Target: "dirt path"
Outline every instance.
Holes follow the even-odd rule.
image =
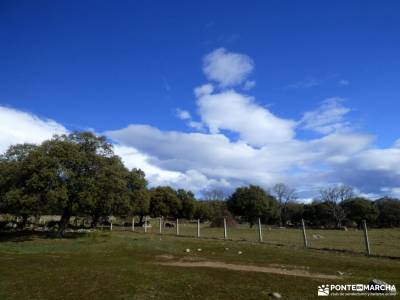
[[[237,271],[257,272],[284,275],[304,277],[322,279],[330,279],[334,280],[343,278],[335,275],[320,274],[318,273],[311,273],[305,270],[299,269],[290,270],[274,267],[263,267],[247,265],[230,264],[222,262],[212,261],[197,261],[193,262],[181,261],[170,261],[168,262],[159,262],[158,264],[167,266],[188,267],[203,267],[210,268],[227,269]]]

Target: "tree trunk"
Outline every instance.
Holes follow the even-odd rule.
[[[28,220],[28,216],[27,214],[23,214],[22,216],[21,214],[22,219],[22,223],[20,224],[20,228],[23,230],[24,229],[26,225]]]
[[[67,206],[64,210],[60,221],[59,224],[58,236],[60,237],[64,237],[64,234],[67,227],[69,223],[71,215],[71,211]]]
[[[142,226],[143,225],[143,221],[144,215],[142,214],[140,215],[139,226]]]
[[[99,219],[100,219],[99,216],[96,215],[92,216],[91,228],[92,227],[94,229],[96,229]]]

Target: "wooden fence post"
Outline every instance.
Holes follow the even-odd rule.
[[[258,218],[258,222],[259,236],[259,242],[263,242],[262,231],[261,222],[260,218]]]
[[[197,222],[197,236],[199,239],[200,235],[200,219],[198,219]]]
[[[114,230],[113,229],[113,224],[111,220],[110,222],[110,231]]]
[[[159,220],[159,233],[162,234],[162,217],[160,217]]]
[[[302,228],[303,236],[304,244],[305,248],[308,248],[308,243],[307,239],[306,230],[305,226],[304,219],[301,220],[302,224]]]
[[[367,226],[366,221],[367,220],[363,220],[363,225],[364,237],[366,249],[368,255],[371,255],[370,245],[369,242]]]
[[[226,218],[223,219],[224,223],[224,238],[226,241],[227,237],[227,229]]]
[[[178,237],[179,233],[179,221],[177,217],[176,222],[176,234]]]
[[[144,232],[147,233],[147,215],[145,218],[144,228]]]
[[[135,229],[135,225],[134,221],[135,221],[133,216],[132,221],[132,229],[133,233]]]

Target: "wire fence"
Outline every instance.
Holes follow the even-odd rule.
[[[364,253],[373,256],[381,256],[400,259],[400,228],[384,229],[371,229],[361,230],[353,228],[343,230],[306,228],[306,226],[297,228],[284,228],[261,224],[250,227],[249,224],[239,224],[235,226],[213,227],[210,222],[201,223],[197,220],[187,220],[183,219],[175,220],[165,220],[158,218],[147,219],[147,222],[141,226],[136,225],[124,226],[116,222],[112,224],[112,228],[107,228],[116,231],[128,231],[145,234],[159,234],[171,236],[190,237],[205,239],[225,239],[233,241],[244,241],[256,243],[266,243],[278,245],[282,245],[300,248],[304,247],[314,249],[360,253]]]

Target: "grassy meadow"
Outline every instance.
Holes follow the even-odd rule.
[[[158,227],[154,224],[152,231],[145,234],[138,231],[143,229],[136,228],[136,232],[114,230],[81,234],[70,234],[66,239],[57,239],[49,237],[43,233],[3,234],[0,240],[0,299],[130,299],[270,299],[271,292],[279,292],[283,299],[316,299],[317,285],[329,283],[367,283],[374,277],[400,287],[400,259],[367,257],[363,254],[303,248],[300,230],[265,230],[264,239],[271,242],[257,243],[256,229],[240,228],[236,231],[232,231],[231,240],[193,238],[195,226],[189,224],[180,228],[183,237],[174,236],[174,229],[169,229],[169,234],[160,235],[154,232]],[[382,249],[386,255],[393,255],[399,252],[399,230],[371,230],[371,240],[375,241],[375,250]],[[325,236],[316,247],[340,248],[344,246],[358,250],[356,243],[360,237],[360,249],[362,249],[362,233],[357,231],[339,232],[346,235],[346,240],[341,242],[337,239],[338,232],[318,231],[318,234]],[[232,270],[228,268],[194,267],[190,266],[192,262],[199,263],[205,262],[253,267],[263,267],[274,270],[265,272]],[[210,238],[222,236],[221,229],[204,228],[201,233]],[[254,236],[254,242],[238,241],[244,237],[250,239]],[[378,247],[380,241],[390,241],[386,246]],[[294,276],[291,272],[301,274]],[[189,266],[181,266],[189,262]],[[312,245],[317,243],[311,240]]]
[[[363,231],[349,227],[348,231],[320,229],[306,229],[309,247],[319,249],[345,251],[361,253],[365,253],[366,250]],[[400,257],[400,227],[393,229],[368,229],[371,252],[371,255],[396,257]],[[304,247],[302,231],[296,228],[281,229],[262,225],[262,235],[264,243],[297,247]],[[259,242],[259,231],[256,225],[251,228],[246,224],[241,224],[234,228],[227,228],[228,240],[240,241]],[[211,227],[207,224],[201,224],[200,234],[203,239],[224,239],[224,234],[223,228],[219,228]],[[179,234],[183,237],[197,237],[197,224],[187,222],[179,224]],[[149,233],[159,233],[159,222],[156,218],[151,220],[152,227],[147,229]],[[162,228],[163,234],[170,235],[176,235],[176,228]],[[131,227],[118,227],[114,226],[114,230],[131,230]],[[143,227],[135,227],[136,232],[144,233]]]

